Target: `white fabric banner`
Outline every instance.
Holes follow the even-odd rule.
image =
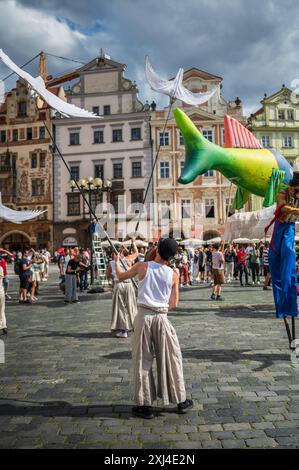
[[[0,58],[12,71],[16,73],[21,77],[28,82],[35,91],[42,99],[48,103],[50,107],[56,110],[64,116],[67,117],[92,118],[101,118],[101,116],[96,115],[86,110],[80,108],[72,104],[66,102],[57,97],[46,88],[44,80],[40,76],[35,78],[25,71],[20,68],[0,49]]]
[[[183,68],[180,68],[176,76],[173,80],[164,80],[159,77],[151,65],[147,55],[145,65],[145,74],[151,88],[155,91],[169,96],[172,98],[176,98],[188,104],[196,106],[201,104],[209,100],[213,95],[217,91],[215,86],[211,91],[203,93],[194,93],[184,87],[182,83],[184,71]]]

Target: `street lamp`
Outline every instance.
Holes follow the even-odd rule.
[[[78,181],[72,180],[69,182],[72,193],[77,188],[79,187],[81,191],[81,194],[88,194],[89,212],[89,218],[91,223],[93,222],[94,216],[91,210],[92,209],[92,194],[102,194],[103,192],[107,192],[107,198],[112,189],[112,183],[109,179],[104,181],[98,177],[94,178],[90,176],[90,177],[83,178]],[[90,246],[91,250],[90,267],[90,274],[91,286],[94,282],[94,272],[93,249],[93,243],[92,245],[93,237],[93,233],[90,225]]]

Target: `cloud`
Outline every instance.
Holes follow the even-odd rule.
[[[294,0],[275,1],[271,0],[201,0],[128,0],[89,0],[88,4],[79,0],[10,0],[1,6],[0,25],[3,39],[2,46],[18,63],[22,63],[42,49],[60,55],[89,60],[98,55],[101,48],[115,59],[128,65],[126,76],[137,81],[143,100],[157,98],[145,83],[143,68],[145,55],[149,54],[155,68],[166,77],[173,76],[181,65],[186,69],[194,66],[223,77],[223,96],[229,100],[238,96],[244,101],[246,111],[259,107],[259,102],[265,92],[269,94],[280,88],[282,83],[289,85],[293,79],[299,78],[299,65],[297,54],[299,43],[299,31],[297,27],[299,4]],[[72,67],[72,63],[51,62],[54,71]]]

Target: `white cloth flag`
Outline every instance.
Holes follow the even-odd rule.
[[[264,230],[273,218],[276,207],[276,205],[271,206],[271,207],[256,211],[248,212],[240,212],[236,213],[228,218],[225,226],[225,230],[223,238],[226,241],[231,241],[238,238],[259,239],[263,239],[265,236]],[[267,233],[267,237],[271,236],[273,229],[273,224],[269,229]]]
[[[169,96],[172,98],[176,98],[188,104],[196,106],[201,104],[209,100],[213,95],[216,91],[217,87],[213,87],[212,91],[200,93],[194,93],[189,90],[183,86],[182,82],[183,78],[184,70],[180,68],[176,76],[173,80],[164,80],[159,77],[151,65],[147,55],[145,65],[145,74],[151,88],[155,91]]]
[[[32,219],[39,216],[45,212],[46,212],[46,210],[40,211],[33,210],[25,211],[17,211],[9,208],[3,205],[2,203],[1,192],[0,194],[0,219],[4,219],[7,221],[18,224]]]
[[[0,59],[14,72],[27,81],[39,96],[52,108],[56,110],[64,116],[67,117],[92,118],[101,118],[101,116],[96,115],[86,110],[80,108],[72,104],[66,102],[57,97],[46,88],[44,80],[40,76],[35,78],[25,71],[20,68],[0,49]]]

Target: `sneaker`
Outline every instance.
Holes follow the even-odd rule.
[[[116,337],[121,338],[127,338],[128,336],[128,335],[127,331],[121,331],[117,333],[116,332]]]
[[[217,294],[216,301],[224,301],[225,300],[222,296],[218,295]]]
[[[186,399],[184,402],[177,404],[178,414],[183,414],[187,413],[188,409],[194,408],[193,407],[193,401],[190,399]]]
[[[154,417],[154,415],[152,411],[152,407],[150,406],[137,406],[132,408],[132,412],[135,416],[146,419],[153,419]]]
[[[216,298],[216,296],[213,292],[210,298],[212,299],[210,300],[215,300]]]
[[[122,333],[123,335],[122,331],[117,331],[115,334],[116,337],[118,338],[122,338]]]
[[[5,295],[6,299],[10,300],[13,298],[6,293]]]
[[[260,281],[259,282],[258,280],[257,285],[260,286]]]

